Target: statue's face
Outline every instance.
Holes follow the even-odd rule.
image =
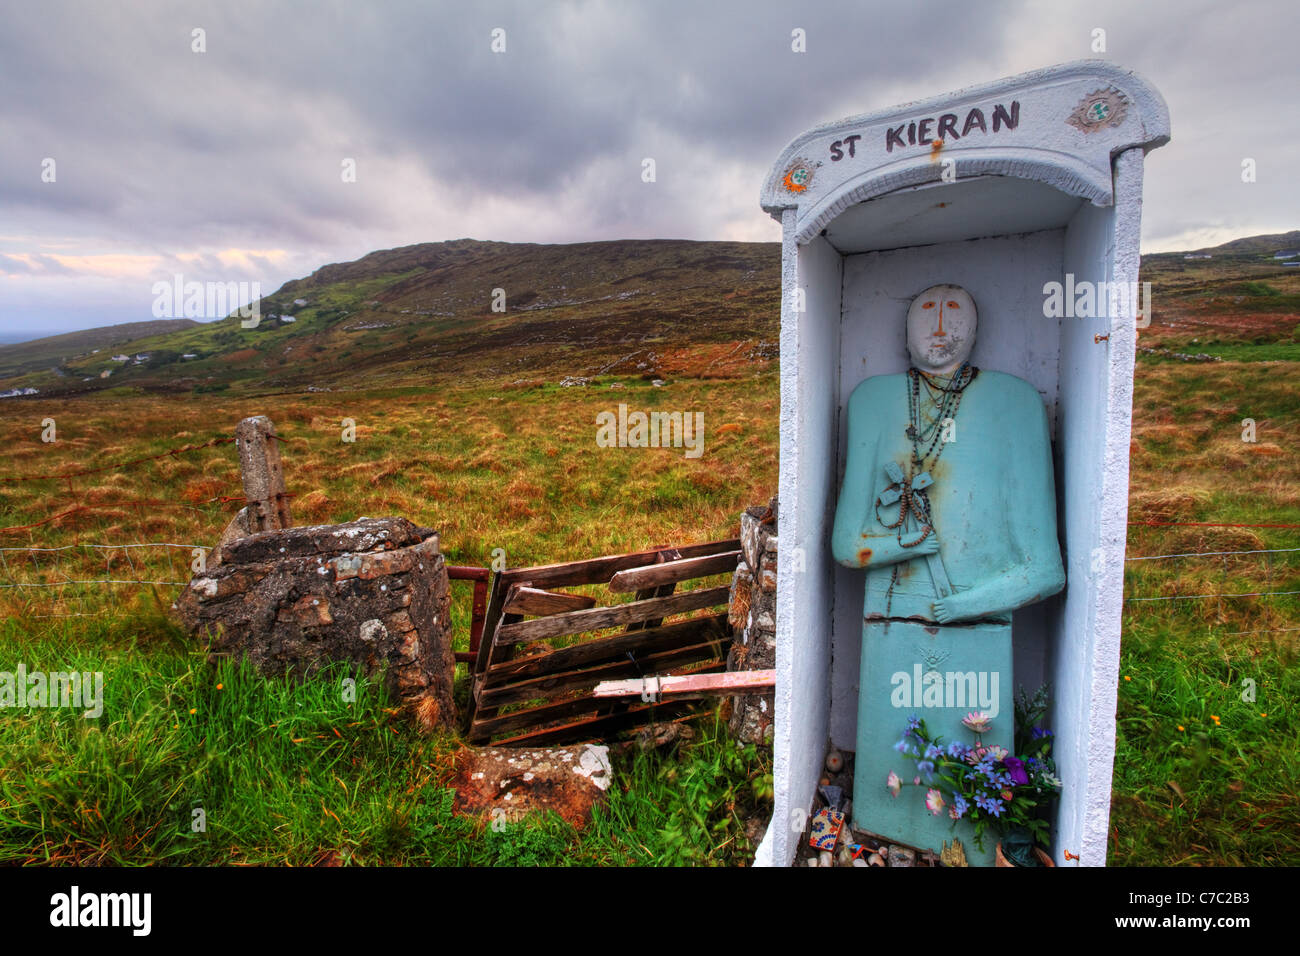
[[[926,372],[948,374],[968,359],[974,346],[977,322],[976,306],[969,293],[961,287],[953,285],[936,285],[925,290],[915,298],[909,310],[906,323],[907,345],[914,367]]]

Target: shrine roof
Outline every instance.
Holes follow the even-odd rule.
[[[1066,195],[1104,207],[1113,204],[1111,158],[1132,147],[1149,150],[1170,141],[1169,109],[1160,94],[1141,76],[1103,60],[1084,59],[817,126],[797,136],[783,151],[764,182],[760,205],[778,220],[785,209],[796,208],[796,241],[807,242],[850,207],[894,192],[925,186],[1004,178],[1040,183]]]

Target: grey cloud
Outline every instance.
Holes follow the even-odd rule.
[[[1175,142],[1150,158],[1146,210],[1147,234],[1171,236],[1213,221],[1256,225],[1295,213],[1297,187],[1289,184],[1300,137],[1293,121],[1295,9],[1282,2],[1128,4],[1110,0],[1045,5],[1031,2],[703,3],[686,0],[641,3],[206,2],[93,4],[48,0],[9,8],[0,44],[0,216],[4,233],[37,236],[74,255],[108,251],[167,254],[230,248],[287,250],[290,260],[257,260],[265,287],[373,249],[471,234],[481,238],[569,241],[636,236],[714,237],[725,224],[766,223],[756,197],[766,168],[790,138],[815,123],[1086,55],[1091,28],[1107,28],[1112,59],[1148,74],[1171,102]],[[1241,156],[1254,152],[1261,162],[1260,188],[1244,193],[1234,178]],[[659,183],[643,189],[638,166],[645,155],[657,158]],[[58,161],[58,183],[41,183],[40,162],[47,155]],[[191,29],[206,29],[207,53],[191,53]],[[507,53],[490,52],[491,30],[506,29]],[[807,54],[789,50],[794,28],[806,30]],[[357,183],[342,183],[340,162],[356,159]],[[242,278],[245,273],[208,261],[216,279]],[[51,269],[28,269],[26,282],[56,282]]]

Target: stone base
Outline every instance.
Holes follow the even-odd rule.
[[[210,641],[211,655],[243,657],[269,677],[292,673],[306,678],[331,661],[350,661],[369,677],[385,674],[386,688],[413,708],[423,727],[454,726],[455,716],[451,693],[455,665],[450,634],[448,580],[436,533],[398,517],[258,533],[226,541],[219,547],[217,564],[192,580],[175,605],[188,630]]]
[[[852,818],[853,826],[908,845],[940,853],[944,841],[961,838],[971,865],[993,865],[997,831],[987,829],[982,853],[975,845],[972,826],[964,820],[953,824],[946,809],[934,817],[923,803],[928,787],[913,785],[917,764],[894,749],[913,713],[922,718],[931,737],[941,736],[943,746],[957,740],[971,746],[976,738],[960,721],[971,711],[996,712],[990,732],[981,735],[982,744],[1014,748],[1014,723],[1011,626],[1003,624],[953,625],[942,626],[906,621],[872,621],[863,628]],[[949,697],[946,676],[974,674],[975,696],[970,699],[965,681],[953,680]],[[885,784],[891,770],[904,782],[898,797],[892,796]],[[992,707],[978,699],[982,687],[997,702]]]

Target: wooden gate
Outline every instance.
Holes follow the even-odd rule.
[[[739,557],[739,540],[734,539],[499,572],[493,578],[472,681],[467,720],[471,742],[522,746],[601,738],[632,725],[679,716],[696,706],[701,695],[677,696],[661,704],[645,693],[640,703],[594,696],[593,688],[604,680],[723,670],[731,638],[725,607],[729,599],[729,582]],[[679,583],[726,574],[726,582],[678,592]],[[587,593],[574,593],[566,588],[585,588]]]

